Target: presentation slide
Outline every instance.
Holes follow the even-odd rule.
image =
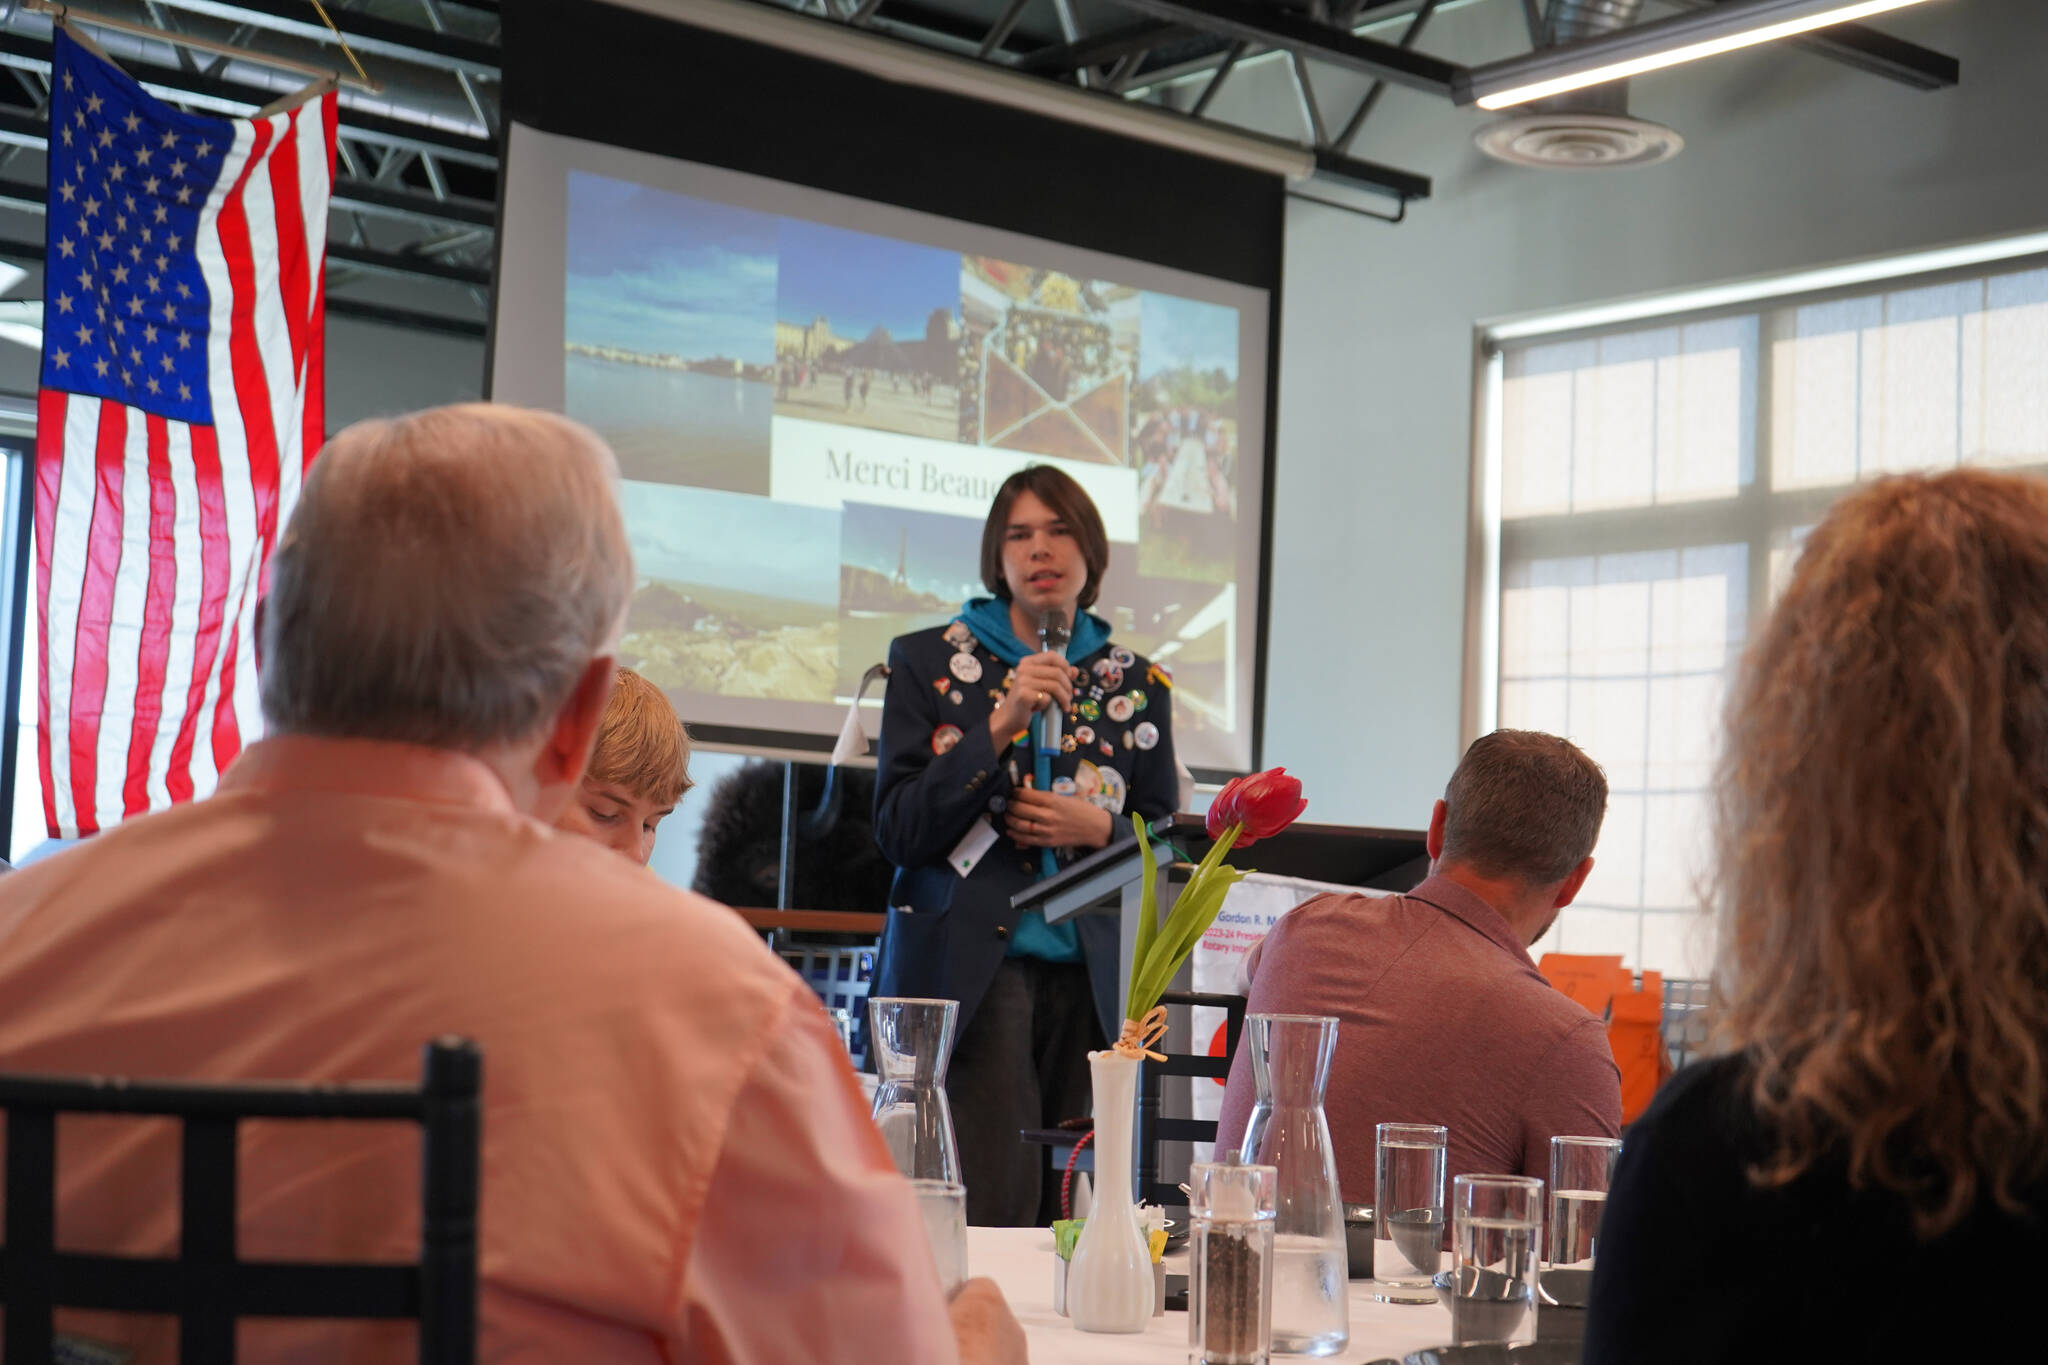
[[[1117,640],[1172,672],[1177,752],[1189,767],[1236,771],[1250,766],[1269,305],[1264,291],[804,187],[513,127],[491,373],[494,399],[558,409],[599,431],[619,456],[622,505],[639,572],[621,658],[665,689],[692,725],[814,741],[834,734],[864,670],[885,659],[891,637],[950,620],[966,597],[979,594],[979,536],[995,489],[1025,464],[1053,464],[1075,477],[1100,508],[1112,546],[1098,606]]]

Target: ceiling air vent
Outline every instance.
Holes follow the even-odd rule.
[[[1612,82],[1533,103],[1525,111],[1490,124],[1475,135],[1476,145],[1486,154],[1509,164],[1544,169],[1606,169],[1652,165],[1676,155],[1684,146],[1683,138],[1671,128],[1629,115],[1627,82]],[[1634,23],[1643,0],[1550,0],[1538,46],[1550,47],[1613,32]]]
[[[1519,166],[1552,169],[1599,169],[1650,165],[1673,157],[1684,145],[1682,137],[1667,127],[1639,118],[1584,112],[1527,112],[1495,123],[1480,131],[1475,140],[1482,151],[1499,160]]]

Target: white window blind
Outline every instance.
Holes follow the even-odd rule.
[[[1829,297],[1783,299],[1738,314],[1634,324],[1605,333],[1503,345],[1494,443],[1500,462],[1498,675],[1478,683],[1494,689],[1499,725],[1549,730],[1573,738],[1606,768],[1612,796],[1591,879],[1537,951],[1620,953],[1629,965],[1686,978],[1706,975],[1715,945],[1696,912],[1723,698],[1749,632],[1789,573],[1805,534],[1846,487],[1877,474],[1975,463],[2048,468],[2048,269],[2036,266]]]

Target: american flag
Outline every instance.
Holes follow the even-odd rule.
[[[44,343],[38,422],[35,507],[41,660],[39,765],[51,835],[91,834],[126,817],[204,795],[258,727],[254,615],[270,552],[324,432],[324,242],[337,128],[334,93],[268,117],[232,120],[177,111],[62,30],[55,34],[49,158]]]

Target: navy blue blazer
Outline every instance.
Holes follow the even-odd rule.
[[[1022,912],[1012,909],[1009,898],[1041,877],[1041,852],[1008,839],[1003,822],[1008,795],[1032,771],[1029,747],[1007,746],[999,755],[988,724],[1010,669],[958,623],[902,636],[893,641],[880,740],[873,826],[880,849],[897,867],[872,995],[957,999],[963,1032],[1002,963]],[[1074,663],[1086,673],[1064,722],[1064,751],[1052,759],[1054,790],[1088,797],[1112,812],[1114,841],[1135,839],[1130,814],[1152,821],[1174,812],[1179,792],[1171,729],[1171,683],[1165,671],[1113,642]],[[1120,1032],[1117,918],[1090,914],[1075,921],[1106,1038]],[[999,837],[964,878],[948,863],[949,855],[985,816]]]

